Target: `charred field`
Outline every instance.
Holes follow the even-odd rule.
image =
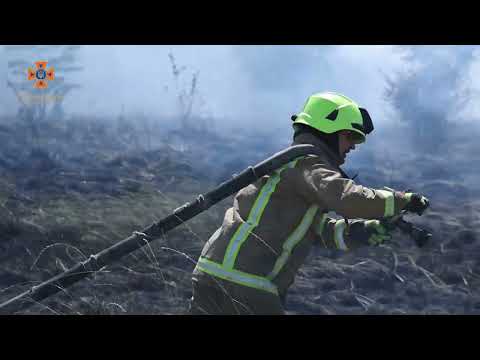
[[[199,129],[185,132],[125,119],[72,118],[67,121],[51,121],[34,125],[6,117],[0,119],[0,303],[63,271],[78,262],[162,218],[181,205],[208,191],[233,174],[287,146],[266,136],[243,133],[227,136]],[[479,162],[473,155],[480,149],[465,148],[467,133],[452,134],[449,156],[406,153],[394,166],[380,155],[369,158],[348,170],[360,172],[361,184],[373,187],[387,186],[402,190],[410,187],[429,196],[432,206],[423,216],[407,219],[433,232],[432,242],[421,249],[397,230],[391,242],[380,247],[368,247],[345,253],[332,250],[314,249],[298,276],[287,298],[286,309],[289,314],[480,314],[480,241],[477,230],[480,223],[480,189],[477,183]],[[224,211],[230,206],[232,199],[228,198],[147,246],[47,300],[22,312],[28,314],[184,314],[191,294],[190,275],[203,245],[221,223]]]

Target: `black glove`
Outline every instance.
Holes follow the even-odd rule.
[[[405,207],[404,210],[415,213],[419,215],[422,215],[425,210],[429,207],[429,200],[424,196],[418,193],[416,193],[406,192],[405,194],[409,201]]]

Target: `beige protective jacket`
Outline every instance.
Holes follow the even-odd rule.
[[[288,288],[293,283],[296,273],[305,260],[313,244],[345,250],[368,244],[360,243],[348,235],[348,226],[344,219],[357,219],[347,223],[364,219],[379,219],[398,214],[408,204],[403,192],[371,189],[357,184],[352,180],[347,178],[339,167],[342,162],[339,156],[335,154],[320,140],[310,134],[300,134],[292,144],[312,144],[322,149],[324,156],[310,156],[297,159],[286,165],[270,176],[266,176],[239,191],[234,198],[233,206],[227,210],[221,227],[213,234],[204,247],[198,263],[194,271],[194,276],[200,277],[206,273],[218,278],[283,296]],[[325,213],[332,211],[345,218],[341,220],[336,220]]]

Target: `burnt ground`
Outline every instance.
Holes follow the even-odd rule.
[[[112,121],[108,126],[95,119],[77,119],[70,122],[47,123],[35,129],[15,119],[2,119],[0,130],[0,234],[0,302],[50,277],[172,212],[177,207],[209,190],[232,174],[280,149],[279,145],[270,139],[249,134],[236,134],[234,138],[224,138],[205,131],[165,131],[159,128],[151,129],[148,134],[132,127],[126,132],[124,123]],[[480,201],[476,170],[480,167],[472,153],[478,153],[471,143],[461,140],[468,135],[457,134],[450,156],[416,155],[407,152],[393,166],[387,167],[381,156],[352,170],[360,170],[362,184],[374,187],[383,185],[401,189],[411,187],[428,195],[433,205],[422,217],[409,216],[408,220],[433,232],[432,243],[420,249],[407,237],[397,230],[391,242],[380,247],[367,247],[346,253],[333,250],[314,249],[290,291],[286,306],[289,314],[480,314],[480,242],[477,229],[480,224]],[[142,249],[43,303],[31,307],[25,313],[44,314],[180,314],[185,312],[191,292],[190,273],[204,243],[221,222],[224,210],[231,204],[231,198],[226,200]],[[237,151],[239,143],[244,152]]]

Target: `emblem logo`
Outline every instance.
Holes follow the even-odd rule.
[[[28,68],[27,75],[29,81],[34,81],[33,87],[39,89],[46,89],[48,86],[48,82],[55,79],[55,73],[53,68],[51,67],[47,69],[47,61],[36,61],[35,64],[35,69],[31,68]]]

